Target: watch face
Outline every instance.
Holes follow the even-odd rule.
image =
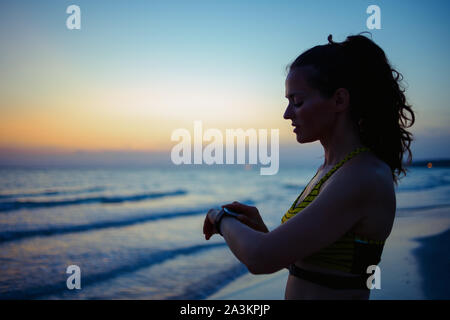
[[[237,217],[238,215],[238,214],[234,212],[229,210],[230,209],[224,208],[223,207],[224,212],[228,215],[230,215],[234,217]]]

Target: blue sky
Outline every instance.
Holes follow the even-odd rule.
[[[57,150],[94,152],[98,150],[142,150],[163,152],[171,148],[170,133],[179,127],[192,128],[193,120],[200,119],[210,128],[279,128],[282,147],[315,159],[322,151],[319,142],[308,145],[298,145],[289,123],[282,118],[287,101],[284,97],[285,66],[306,49],[326,42],[327,34],[333,34],[334,41],[343,41],[346,36],[364,31],[371,31],[375,42],[384,49],[393,66],[404,75],[407,87],[406,95],[416,113],[416,123],[411,130],[416,138],[413,147],[414,158],[419,159],[450,157],[449,102],[450,54],[448,13],[450,5],[448,1],[157,1],[3,1],[0,5],[0,70],[2,74],[0,90],[2,119],[0,123],[0,150],[14,150]],[[65,25],[67,17],[65,10],[71,3],[81,7],[81,30],[68,30]],[[381,30],[367,30],[366,25],[366,8],[373,3],[381,8]]]

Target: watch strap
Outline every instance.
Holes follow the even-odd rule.
[[[214,226],[218,233],[222,236],[224,236],[223,235],[220,230],[220,224],[222,220],[226,213],[225,212],[222,208],[217,215],[215,220],[214,222]]]

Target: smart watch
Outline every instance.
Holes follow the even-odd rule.
[[[217,230],[219,234],[223,236],[223,235],[220,230],[220,225],[222,220],[224,216],[230,216],[236,218],[238,217],[238,214],[234,212],[233,212],[226,208],[222,208],[217,215],[215,220],[214,225],[215,229]]]

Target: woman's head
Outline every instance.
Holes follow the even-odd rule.
[[[400,173],[407,174],[402,162],[404,153],[408,151],[408,164],[413,158],[409,147],[412,140],[412,134],[405,129],[413,125],[415,117],[410,105],[406,104],[405,90],[400,87],[401,74],[392,68],[383,50],[370,39],[362,35],[349,36],[345,41],[339,43],[333,41],[330,34],[327,44],[316,46],[302,53],[288,68],[289,72],[286,81],[286,93],[301,92],[297,95],[289,98],[289,104],[284,117],[292,120],[294,125],[298,125],[297,140],[302,143],[318,140],[327,129],[331,127],[336,116],[345,116],[358,133],[361,142],[372,150],[378,157],[389,165],[396,183]],[[406,112],[410,113],[410,118],[406,117]],[[301,126],[305,126],[303,134]],[[305,100],[304,104],[297,105]]]
[[[322,141],[326,140],[326,137],[333,133],[338,117],[348,117],[349,99],[348,89],[342,88],[337,89],[331,97],[326,97],[316,88],[309,84],[309,79],[315,71],[314,67],[310,66],[300,66],[290,71],[286,79],[285,85],[286,89],[286,98],[290,101],[284,114],[284,118],[292,120],[292,125],[295,126],[294,132],[296,133],[298,142],[303,143],[313,142],[318,140]],[[351,119],[342,119],[349,125],[351,125]]]

